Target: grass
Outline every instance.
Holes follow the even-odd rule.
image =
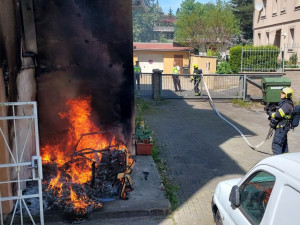
[[[154,138],[153,142],[154,142],[153,150],[152,152],[152,156],[157,168],[159,173],[166,192],[166,196],[170,202],[173,211],[174,210],[178,207],[178,196],[177,198],[178,187],[172,183],[171,179],[168,177],[167,173],[167,169],[165,161],[160,157],[160,150],[164,149],[163,148],[162,146],[159,146]],[[166,103],[166,100],[161,99],[157,101],[151,101],[140,98],[136,98],[135,100],[136,110],[136,116],[135,121],[136,123],[142,120],[144,120],[145,115],[154,112],[155,105],[156,106],[162,105]]]
[[[234,99],[230,102],[232,102],[232,104],[238,105],[238,106],[246,108],[251,109],[251,107],[260,107],[262,106],[261,102],[253,101],[255,102],[251,101],[244,101],[241,99]]]
[[[167,173],[167,169],[166,164],[162,158],[160,156],[159,148],[160,149],[163,147],[159,147],[155,142],[153,149],[152,154],[153,159],[155,163],[159,173],[166,192],[166,196],[170,202],[173,211],[174,210],[178,207],[178,199],[177,195],[178,191],[178,187],[172,183],[172,182],[168,176]]]
[[[241,99],[233,99],[232,102],[233,104],[243,107],[247,108],[251,108],[252,102],[250,101],[244,101]]]

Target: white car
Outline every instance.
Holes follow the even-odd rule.
[[[251,225],[255,224],[266,225],[300,225],[300,152],[298,153],[290,153],[269,157],[262,160],[258,163],[242,178],[223,181],[217,185],[212,201],[212,209],[215,221],[217,225]]]

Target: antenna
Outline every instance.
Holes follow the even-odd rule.
[[[255,3],[255,8],[257,11],[261,11],[263,7],[263,3],[262,0],[260,0]]]

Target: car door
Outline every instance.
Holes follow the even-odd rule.
[[[239,207],[235,208],[232,206],[233,208],[231,216],[234,222],[239,225],[241,224],[246,225],[250,224],[255,225],[260,224],[262,220],[270,198],[275,182],[275,177],[276,176],[265,170],[255,170],[245,178],[243,182],[239,185],[240,193],[240,203]]]

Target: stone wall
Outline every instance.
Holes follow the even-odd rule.
[[[294,92],[294,96],[293,99],[294,101],[299,103],[300,101],[300,70],[298,69],[286,69],[285,72],[286,75],[285,76],[291,79],[291,88],[292,88]]]

